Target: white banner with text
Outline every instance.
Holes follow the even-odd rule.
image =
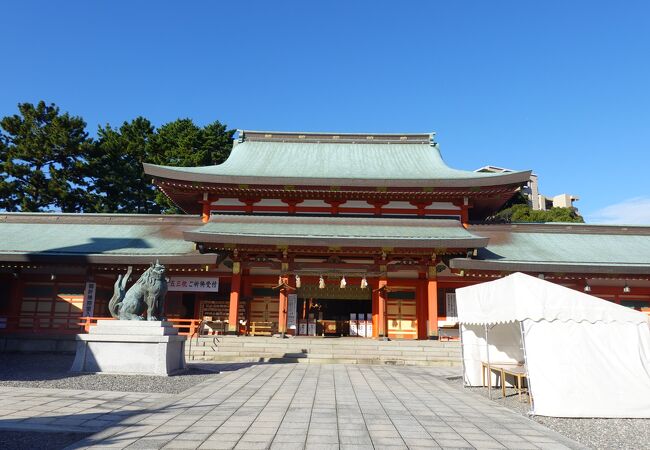
[[[209,277],[180,277],[172,276],[168,283],[168,290],[171,291],[200,292],[218,292],[219,288],[219,278]]]

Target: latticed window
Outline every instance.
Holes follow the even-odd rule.
[[[51,319],[53,311],[53,304],[55,288],[54,284],[50,283],[34,283],[28,282],[23,285],[23,295],[20,312],[21,318],[19,322],[20,327],[32,328],[36,326],[47,327],[51,326]]]
[[[19,327],[30,328],[75,328],[82,310],[84,294],[84,285],[80,283],[59,283],[27,282],[23,285]]]

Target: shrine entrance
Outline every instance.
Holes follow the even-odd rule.
[[[298,321],[297,334],[308,336],[347,336],[372,337],[372,313],[371,288],[352,287],[341,288],[337,286],[327,286],[321,289],[316,286],[310,286],[297,289],[298,301]]]

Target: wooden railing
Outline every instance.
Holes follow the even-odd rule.
[[[193,336],[198,333],[201,319],[168,319],[169,322],[172,322],[173,326],[179,330],[179,335]]]
[[[249,334],[253,336],[270,336],[277,332],[277,325],[273,322],[250,322],[250,329]]]
[[[70,334],[87,333],[91,325],[95,325],[100,320],[115,320],[110,317],[81,317],[77,315],[57,316],[34,316],[23,315],[19,316],[0,316],[0,333],[26,333],[49,334]],[[179,331],[179,335],[193,336],[198,332],[201,319],[168,319]]]
[[[22,315],[18,316],[0,316],[0,332],[40,334],[75,334],[83,331],[83,326],[79,315],[65,315],[47,316]]]

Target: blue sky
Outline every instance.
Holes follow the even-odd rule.
[[[650,223],[649,161],[650,145],[650,2],[551,1],[294,1],[171,2],[159,1],[74,1],[60,2],[23,0],[3,5],[0,33],[0,115],[14,114],[17,102],[34,102],[43,99],[85,119],[93,133],[99,123],[117,124],[142,114],[157,124],[187,116],[202,124],[218,119],[234,128],[281,130],[359,132],[409,132],[436,131],[446,162],[456,168],[473,169],[488,164],[535,171],[540,177],[541,192],[549,196],[565,192],[581,197],[577,205],[589,221]]]

